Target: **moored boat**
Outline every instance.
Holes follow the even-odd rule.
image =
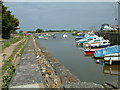
[[[110,44],[111,44],[109,40],[103,40],[103,41],[95,43],[93,43],[89,44],[89,47],[94,48],[104,48],[110,46]]]
[[[84,46],[85,48],[91,46],[92,44],[95,45],[93,44],[98,44],[103,43],[101,42],[105,39],[102,37],[97,37],[97,38],[92,40],[88,42],[84,42],[83,44],[83,48]]]
[[[85,49],[84,51],[84,55],[87,56],[93,56],[95,51],[100,50],[102,48],[98,48],[96,49]]]
[[[48,40],[48,37],[43,38],[46,40]]]
[[[107,57],[120,57],[120,53],[113,53],[111,54],[104,55]]]
[[[104,57],[104,60],[111,60],[116,61],[120,61],[120,57]]]
[[[53,36],[53,38],[56,38],[56,36]]]
[[[85,42],[90,42],[92,40],[96,39],[96,37],[86,37],[77,41],[76,42],[76,43],[80,43],[83,44]]]
[[[42,35],[38,35],[38,39],[44,38],[44,36]]]
[[[85,36],[85,34],[83,34],[80,36],[75,37],[75,39],[76,41],[84,38]]]
[[[65,38],[69,36],[67,34],[63,34],[64,39]]]
[[[103,56],[116,53],[120,53],[120,45],[114,45],[116,46],[112,46],[105,48],[104,48],[100,50],[95,51],[94,56],[96,58],[105,57]]]

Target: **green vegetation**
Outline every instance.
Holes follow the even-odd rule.
[[[15,57],[15,55],[18,51],[20,52],[19,55],[16,56],[21,56],[24,50],[24,45],[26,41],[22,42],[21,43],[17,45],[12,54],[7,60],[3,60],[4,62],[3,66],[2,67],[2,72],[3,76],[2,74],[3,82],[2,88],[8,88],[9,85],[13,75],[15,71],[14,61],[13,61]],[[22,48],[22,49],[21,50],[21,48]],[[20,50],[21,51],[19,51],[19,50]]]
[[[80,30],[49,30],[44,32],[63,32],[67,33],[78,32]]]
[[[3,5],[3,3],[0,3],[0,7],[2,7],[2,38],[7,39],[11,38],[10,37],[10,33],[15,33],[18,28],[16,27],[19,25],[19,21],[16,17],[15,19],[15,16],[10,13],[12,12],[8,10],[6,6]],[[0,16],[1,18],[1,14]]]
[[[7,47],[8,47],[12,44],[16,42],[21,40],[22,38],[23,40],[23,35],[15,35],[11,37],[8,41],[4,42],[3,42],[2,46],[2,50],[3,50]]]
[[[27,31],[27,33],[35,33],[35,31]]]
[[[44,32],[43,33],[51,32],[55,32],[64,33],[68,33],[79,32],[83,33],[91,31],[89,30],[46,30],[46,31],[42,29],[37,29],[34,31],[29,31],[26,33],[40,33]]]
[[[20,32],[19,30],[19,34],[23,33],[22,29]]]
[[[45,31],[42,29],[36,29],[36,33],[41,33]]]
[[[8,71],[8,75],[4,76],[3,77],[3,83],[2,88],[8,88],[8,87],[10,83],[11,78],[12,80],[12,76],[15,71],[15,67],[11,64],[11,66],[10,66]]]

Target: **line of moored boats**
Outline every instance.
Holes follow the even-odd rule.
[[[40,39],[45,39],[46,40],[50,37],[56,38],[55,34],[39,34],[37,38]]]
[[[109,61],[110,64],[112,64],[112,61],[120,61],[120,45],[111,45],[111,42],[108,40],[106,40],[102,37],[100,37],[96,35],[93,33],[87,32],[89,33],[81,34],[81,35],[76,37],[75,40],[76,40],[76,44],[79,46],[81,46],[85,49],[83,49],[84,51],[84,55],[87,56],[93,56],[95,58],[100,58],[105,60],[103,61]]]
[[[43,39],[48,40],[50,36],[51,37],[56,38],[56,35],[55,34],[51,34],[45,33],[47,34],[40,34],[36,37],[39,39]],[[67,34],[63,34],[62,36],[63,38],[67,38],[69,36]]]

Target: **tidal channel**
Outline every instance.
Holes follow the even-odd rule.
[[[120,70],[118,69],[120,66],[120,65],[105,65],[102,63],[97,64],[95,60],[91,57],[88,57],[84,56],[84,51],[81,47],[77,47],[75,41],[75,36],[73,36],[70,34],[69,33],[67,38],[63,38],[62,35],[64,34],[58,34],[57,33],[56,38],[51,37],[50,36],[48,40],[40,39],[38,39],[39,42],[42,47],[46,48],[47,51],[53,55],[51,56],[53,56],[59,60],[63,65],[71,71],[71,73],[72,73],[80,79],[80,81],[93,82],[101,84],[105,82],[105,81],[109,81],[118,80],[118,75],[120,75]]]

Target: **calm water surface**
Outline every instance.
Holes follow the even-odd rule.
[[[117,65],[107,66],[102,65],[98,64],[96,64],[94,59],[91,57],[85,57],[84,54],[83,50],[80,49],[80,47],[76,47],[75,38],[75,37],[70,34],[68,34],[68,38],[64,38],[63,39],[62,34],[55,35],[57,36],[57,37],[53,39],[51,36],[48,40],[40,39],[38,39],[40,43],[40,45],[44,47],[55,57],[67,68],[82,81],[93,82],[100,83],[104,83],[106,81],[110,81],[119,79],[117,75],[113,75],[116,73],[118,73],[118,67]],[[113,74],[110,74],[111,73]]]

